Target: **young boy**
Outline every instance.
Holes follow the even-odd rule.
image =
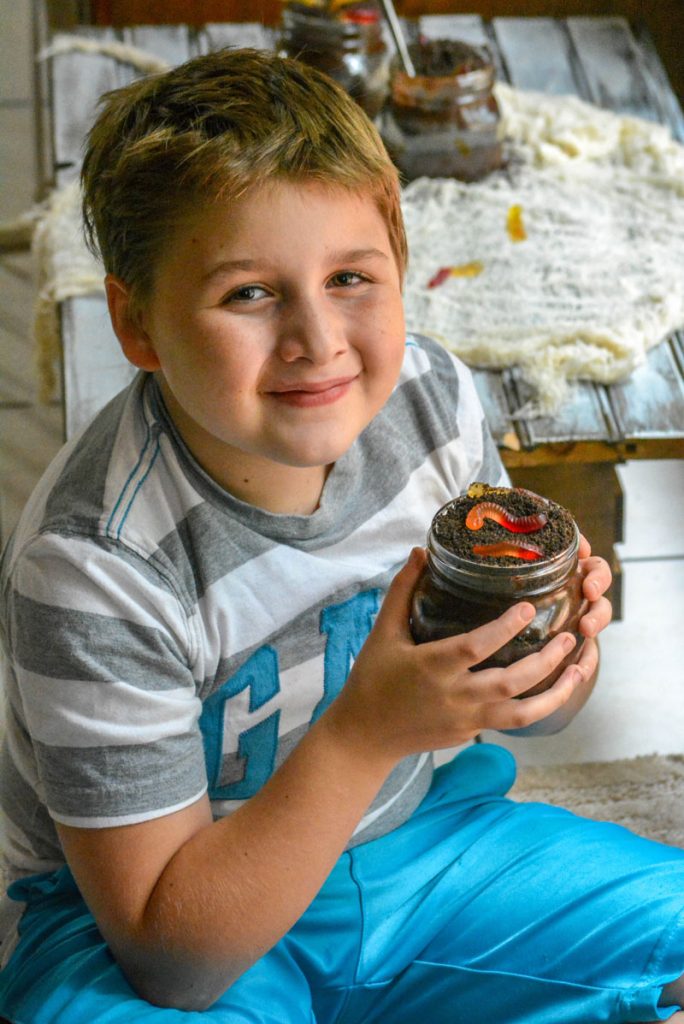
[[[417,647],[408,627],[410,596],[424,564],[423,540],[434,511],[475,479],[506,482],[467,370],[430,340],[404,335],[400,286],[406,257],[396,174],[371,123],[345,94],[319,73],[273,55],[237,50],[208,56],[110,95],[89,139],[83,174],[87,225],[103,256],[110,315],[124,352],[141,373],[52,464],[30,501],[2,563],[2,623],[7,655],[7,725],[1,778],[11,899],[6,902],[0,1014],[18,1024],[110,1024],[121,1021],[312,1022],[623,1022],[678,1017],[684,954],[684,854],[609,825],[585,821],[562,810],[505,799],[515,773],[510,754],[493,744],[471,745],[433,775],[430,751],[465,744],[485,728],[553,731],[586,700],[597,664],[595,636],[609,621],[607,565],[583,547],[587,611],[582,656],[544,695],[515,699],[559,663],[574,643],[567,634],[506,670],[470,670],[524,627],[533,610],[524,602],[473,633]]]

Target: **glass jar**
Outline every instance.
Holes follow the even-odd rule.
[[[475,47],[456,40],[423,40],[408,47],[417,75],[411,78],[398,64],[392,67],[390,100],[383,117],[382,134],[390,155],[406,179],[411,180],[421,176],[436,177],[452,177],[466,181],[479,180],[502,165],[502,156],[500,111],[493,90],[496,72],[487,47]]]
[[[286,4],[282,12],[278,51],[282,55],[296,58],[326,73],[340,84],[359,104],[372,119],[376,117],[386,101],[389,91],[390,55],[383,36],[381,11],[375,0],[365,2],[341,4],[332,14],[322,6],[294,2]]]
[[[427,539],[428,558],[426,567],[414,591],[411,613],[411,629],[414,640],[421,643],[467,632],[496,618],[517,602],[528,601],[535,606],[535,616],[526,628],[476,668],[506,667],[523,657],[540,650],[560,632],[571,632],[577,640],[576,646],[550,674],[526,692],[525,696],[544,691],[557,679],[565,668],[578,660],[584,639],[577,628],[589,605],[582,592],[582,575],[578,565],[579,531],[574,523],[574,537],[566,549],[549,559],[512,565],[492,564],[460,557],[447,549],[435,538],[434,518]],[[450,502],[437,512],[437,516],[454,503]]]

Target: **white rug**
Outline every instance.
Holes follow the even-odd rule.
[[[684,757],[653,755],[615,761],[519,768],[517,781],[509,796],[520,801],[537,801],[560,805],[585,817],[616,822],[643,836],[684,849]]]
[[[508,168],[477,183],[467,184],[445,179],[419,179],[406,187],[403,204],[409,240],[410,264],[406,290],[407,321],[412,329],[435,336],[472,366],[496,368],[518,365],[538,396],[524,414],[551,413],[567,398],[569,382],[578,378],[610,383],[623,378],[644,361],[647,351],[684,323],[684,150],[664,127],[640,119],[622,117],[574,98],[522,92],[500,84],[497,90],[503,112]],[[427,287],[437,270],[453,267],[456,272],[436,287]]]

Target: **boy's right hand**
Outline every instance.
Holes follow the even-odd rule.
[[[539,695],[518,699],[520,695],[553,671],[576,643],[571,633],[560,633],[538,653],[531,654],[506,668],[472,669],[519,633],[534,617],[534,607],[528,602],[519,603],[494,620],[465,634],[417,645],[412,638],[409,627],[411,597],[427,559],[424,549],[414,549],[408,562],[392,582],[372,630],[352,668],[347,683],[327,712],[337,731],[362,744],[361,749],[398,759],[409,754],[454,746],[466,742],[485,729],[503,730],[522,729],[550,715],[566,702],[584,676],[576,665],[569,666],[549,689]]]

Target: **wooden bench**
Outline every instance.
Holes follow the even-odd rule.
[[[647,362],[622,383],[608,386],[582,382],[569,402],[552,419],[512,420],[511,413],[525,402],[529,391],[514,367],[500,372],[475,369],[475,379],[492,431],[515,482],[551,496],[572,509],[597,552],[611,561],[615,576],[612,597],[617,617],[621,616],[621,573],[613,545],[622,539],[623,500],[615,465],[630,459],[663,459],[684,457],[684,334],[678,332],[650,352]],[[418,19],[420,29],[433,36],[450,36],[491,46],[501,79],[517,87],[558,94],[573,93],[606,108],[668,124],[676,138],[684,142],[684,117],[649,34],[618,17],[531,18],[505,17],[485,21],[475,15],[429,15]],[[103,297],[67,299],[61,306],[65,437],[71,437],[107,400],[131,379],[133,370],[123,361],[109,323]],[[111,57],[73,52],[52,58],[48,72],[55,185],[62,185],[77,175],[83,136],[92,119],[99,94],[133,79],[136,69]],[[172,64],[225,45],[273,46],[273,30],[254,23],[215,23],[196,29],[183,25],[130,27],[124,29],[81,27],[77,32],[96,41],[122,41],[145,50]]]

